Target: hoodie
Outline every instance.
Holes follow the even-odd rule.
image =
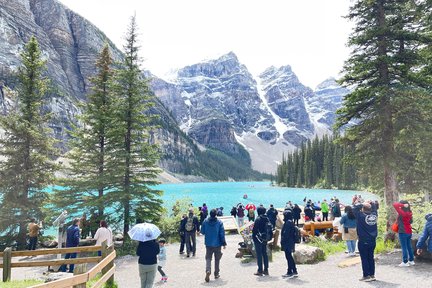
[[[268,215],[262,214],[258,216],[254,222],[252,233],[253,240],[256,241],[260,242],[262,241],[258,239],[257,236],[258,233],[265,233],[266,231],[266,225],[269,220],[267,216]]]
[[[205,235],[205,243],[206,247],[217,247],[226,246],[224,226],[221,220],[217,219],[217,217],[208,217],[203,223],[201,229],[201,234]]]
[[[427,214],[425,217],[426,221],[427,221],[423,230],[422,234],[419,239],[416,246],[419,249],[424,249],[424,247],[427,240],[428,242],[427,241],[428,247],[428,251],[432,253],[432,214]]]

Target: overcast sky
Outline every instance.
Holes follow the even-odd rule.
[[[272,65],[277,66],[290,65],[302,83],[312,88],[330,76],[337,77],[350,53],[345,43],[353,25],[341,17],[347,14],[351,0],[58,0],[96,25],[121,49],[124,42],[124,35],[132,15],[136,13],[137,21],[140,34],[141,56],[144,60],[143,67],[160,77],[171,70],[200,62],[205,59],[213,59],[228,52],[233,51],[252,74],[257,75]]]

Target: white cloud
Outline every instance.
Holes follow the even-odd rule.
[[[136,13],[141,39],[141,55],[145,61],[143,66],[157,75],[162,75],[171,69],[186,66],[233,50],[241,62],[246,65],[253,74],[258,74],[271,65],[279,66],[290,65],[301,81],[312,88],[330,76],[336,76],[341,69],[344,61],[348,56],[348,49],[345,45],[351,26],[342,16],[347,14],[350,1],[344,0],[222,0],[151,0],[147,1],[129,0],[59,0],[64,4],[92,22],[121,48],[124,34],[131,16]]]

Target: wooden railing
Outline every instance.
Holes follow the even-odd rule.
[[[95,246],[79,247],[55,249],[46,249],[27,251],[11,251],[11,248],[6,248],[4,252],[0,252],[0,257],[3,257],[3,262],[0,266],[3,270],[3,282],[10,281],[12,268],[25,267],[31,267],[54,266],[72,264],[76,264],[99,263],[87,272],[78,267],[74,270],[75,274],[82,273],[71,277],[33,286],[31,287],[45,288],[80,287],[79,284],[84,284],[95,277],[98,273],[102,272],[102,277],[91,287],[95,288],[100,287],[107,282],[113,283],[115,268],[114,261],[116,254],[113,245],[107,247],[105,240],[101,246]],[[71,253],[92,252],[95,251],[102,251],[102,257],[88,257],[68,259],[43,260],[39,261],[27,261],[13,262],[12,257],[27,256],[50,255]]]

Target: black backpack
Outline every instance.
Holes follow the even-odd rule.
[[[273,237],[273,226],[269,220],[267,218],[266,220],[265,227],[263,231],[259,231],[257,235],[257,238],[261,243],[270,241]]]

